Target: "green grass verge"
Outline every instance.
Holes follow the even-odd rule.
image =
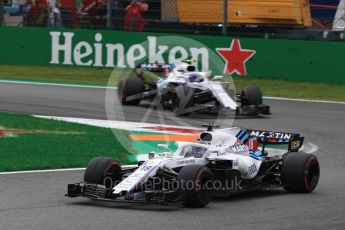
[[[345,85],[340,85],[317,83],[312,83],[296,82],[281,80],[261,80],[245,78],[240,79],[236,78],[234,81],[237,89],[242,89],[246,85],[255,85],[259,86],[262,90],[264,95],[267,96],[282,97],[298,99],[312,99],[321,100],[340,101],[345,102]]]
[[[47,67],[37,66],[11,65],[0,65],[0,79],[38,81],[60,83],[85,84],[99,85],[103,86],[107,84],[111,75],[118,78],[119,72],[111,70],[113,69],[81,67],[74,67],[46,66]],[[241,90],[246,85],[253,84],[257,85],[262,89],[264,96],[271,96],[293,98],[326,100],[345,101],[345,85],[340,85],[317,83],[308,83],[279,80],[259,80],[248,77],[242,78],[238,77],[234,79],[237,90]],[[117,82],[114,79],[114,84]]]
[[[62,83],[85,84],[102,85],[106,85],[112,72],[112,69],[99,68],[77,67],[43,66],[36,66],[14,65],[0,65],[0,78],[5,79],[18,80],[51,82]]]
[[[0,113],[0,171],[32,170],[41,169],[64,168],[85,167],[90,160],[96,156],[108,156],[118,160],[123,164],[128,164],[130,159],[127,150],[123,148],[116,139],[110,129],[94,127],[90,126],[32,117],[27,115],[10,114]],[[44,130],[51,133],[15,133],[7,132],[4,137],[3,128],[10,129],[35,130]]]

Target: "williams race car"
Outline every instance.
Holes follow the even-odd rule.
[[[119,202],[156,203],[160,204],[181,203],[189,207],[204,207],[211,201],[212,197],[227,196],[235,192],[261,189],[284,188],[287,192],[310,193],[315,189],[319,181],[320,171],[317,156],[297,151],[301,148],[304,138],[298,134],[239,129],[241,128],[232,128],[213,130],[215,126],[207,125],[207,131],[200,133],[199,140],[194,143],[188,142],[177,142],[178,146],[177,151],[169,151],[166,145],[160,145],[166,151],[162,153],[152,152],[148,154],[148,160],[139,162],[137,167],[131,168],[122,168],[119,162],[106,157],[97,157],[90,161],[86,169],[83,182],[68,185],[67,197],[84,197],[102,201]],[[265,149],[266,144],[287,145],[288,149],[284,155],[273,155]]]
[[[164,109],[168,109],[174,111],[176,115],[187,115],[193,112],[207,111],[222,112],[236,111],[238,113],[248,115],[256,115],[261,114],[266,115],[270,114],[270,107],[263,104],[261,89],[255,86],[249,86],[245,87],[241,94],[237,95],[229,87],[230,83],[222,81],[224,76],[214,76],[209,72],[197,72],[195,67],[191,63],[179,62],[178,63],[166,65],[148,64],[137,66],[134,72],[134,76],[121,78],[118,87],[118,97],[120,102],[124,105],[137,105],[143,100],[149,101],[161,106]],[[153,81],[152,78],[153,75],[157,77]]]

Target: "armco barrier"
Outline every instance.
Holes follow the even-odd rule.
[[[250,50],[256,52],[244,63],[245,69],[230,69],[233,74],[241,73],[249,78],[266,79],[279,79],[309,82],[320,82],[340,84],[345,84],[345,66],[344,62],[345,42],[330,42],[260,39],[243,38],[235,39],[231,37],[186,35],[184,37],[198,41],[207,47],[183,47],[182,43],[180,47],[169,47],[163,55],[157,56],[156,52],[160,47],[158,36],[168,36],[168,34],[132,33],[109,31],[77,30],[66,30],[43,28],[22,28],[0,27],[0,64],[50,65],[65,65],[107,67],[134,67],[135,60],[152,55],[148,61],[161,61],[170,62],[176,56],[186,55],[198,57],[204,68],[212,68],[208,62],[208,52],[212,50],[230,48],[231,44],[238,42],[242,50],[236,51]],[[232,63],[237,61],[238,53],[233,52],[230,57]],[[143,50],[139,43],[146,42],[151,50]]]

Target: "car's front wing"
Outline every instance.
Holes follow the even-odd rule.
[[[124,193],[119,196],[115,196],[112,192],[112,190],[107,190],[104,186],[95,184],[76,183],[74,184],[68,184],[67,190],[67,194],[65,196],[72,198],[79,197],[83,197],[95,200],[102,201],[121,203],[150,203],[163,205],[167,205],[171,203],[183,203],[181,200],[177,191],[164,191],[160,190],[146,191],[142,192],[140,196],[134,196],[130,198]]]

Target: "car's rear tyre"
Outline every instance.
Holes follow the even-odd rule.
[[[137,105],[141,102],[140,93],[141,95],[144,91],[144,83],[142,79],[138,77],[124,77],[123,79],[122,77],[118,85],[118,98],[122,105]],[[137,94],[139,98],[129,100],[128,96],[133,96]]]
[[[175,88],[174,97],[173,95],[174,110],[173,110],[176,116],[187,116],[191,113],[188,109],[193,106],[194,102],[193,98],[194,90],[194,89],[187,86],[178,86]]]
[[[258,105],[262,104],[263,100],[262,99],[262,94],[261,90],[257,86],[251,85],[245,87],[241,94],[241,104],[244,106],[254,105]]]
[[[186,207],[199,208],[205,207],[212,199],[212,191],[210,187],[210,182],[213,182],[214,178],[212,173],[206,166],[195,164],[191,165],[188,165],[182,168],[178,175],[177,180],[179,183],[181,191],[182,189],[181,195],[183,200]]]
[[[316,187],[318,183],[320,175],[320,171],[318,159],[313,155],[301,152],[297,153],[291,153],[286,156],[283,160],[281,172],[281,176],[282,182],[286,191],[290,192],[305,193],[309,193],[313,191]]]
[[[111,159],[112,158],[104,157],[94,157],[89,163],[85,171],[84,176],[84,182],[92,184],[96,184],[103,185],[107,188],[109,188],[109,189],[113,187],[115,183],[119,182],[122,178],[121,173],[120,175],[121,170],[121,166],[118,162]]]

